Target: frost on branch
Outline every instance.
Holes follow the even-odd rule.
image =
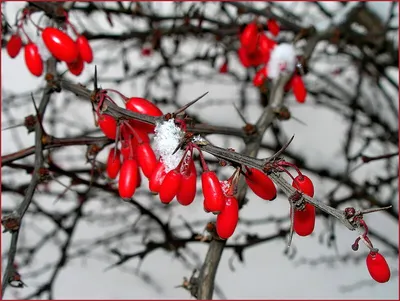
[[[295,71],[297,59],[295,49],[292,44],[287,43],[283,43],[278,45],[272,50],[271,54],[270,59],[267,66],[267,73],[269,78],[272,79],[278,78],[281,72],[286,72],[291,73]]]
[[[181,139],[184,135],[183,131],[179,127],[175,125],[174,119],[170,119],[170,120],[157,123],[155,129],[154,145],[154,149],[156,154],[164,164],[167,172],[177,167],[184,153],[182,150],[178,150],[174,155],[173,153],[180,142]]]

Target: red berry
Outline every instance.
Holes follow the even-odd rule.
[[[26,65],[27,65],[29,71],[34,75],[38,77],[42,75],[43,71],[43,62],[38,50],[38,48],[35,44],[31,43],[28,43],[25,47],[24,56]]]
[[[306,99],[307,93],[304,83],[301,76],[295,74],[292,79],[291,81],[291,85],[293,89],[293,92],[297,101],[300,103],[304,103]]]
[[[240,61],[245,68],[247,68],[251,66],[251,63],[246,50],[246,49],[242,47],[238,49],[238,56]]]
[[[257,47],[258,30],[258,26],[256,22],[251,22],[253,23],[248,24],[243,31],[240,36],[240,41],[242,46],[250,53],[255,51]]]
[[[306,236],[310,235],[313,231],[315,226],[315,207],[307,202],[304,210],[300,211],[301,210],[296,210],[294,214],[294,229],[297,234],[301,236]],[[310,197],[314,197],[314,187],[311,179],[304,175],[298,175],[294,180],[292,184],[293,187],[299,190]]]
[[[114,149],[111,149],[108,156],[107,165],[106,171],[109,178],[114,179],[116,178],[119,172],[121,166],[120,151],[113,148]]]
[[[77,46],[81,59],[87,63],[91,63],[93,60],[93,54],[92,49],[87,39],[82,35],[81,35],[77,38],[76,42]]]
[[[389,281],[391,274],[390,269],[384,257],[379,253],[371,253],[373,252],[369,253],[366,259],[366,262],[368,270],[372,278],[376,281],[380,283],[384,283]]]
[[[265,174],[259,170],[254,168],[249,168],[248,172],[246,172],[245,180],[247,184],[254,193],[259,197],[265,200],[271,201],[275,199],[277,195],[277,191],[275,185],[271,179]]]
[[[137,113],[144,114],[156,117],[161,116],[163,115],[162,111],[154,104],[148,100],[143,98],[136,97],[132,97],[127,101],[126,105],[126,109]],[[138,121],[135,120],[130,122],[133,126],[139,128],[139,129],[148,133],[153,133],[154,131],[154,126]]]
[[[258,71],[257,72],[254,77],[253,80],[253,82],[254,86],[258,87],[262,85],[265,81],[267,77],[267,68],[264,67]]]
[[[224,208],[222,212],[217,216],[216,225],[217,234],[223,239],[227,239],[232,236],[236,228],[238,222],[239,216],[239,208],[237,199],[232,196],[228,196],[230,197],[226,197],[226,203]]]
[[[219,72],[223,74],[228,72],[228,63],[226,62],[223,63],[225,64],[222,64],[219,70]]]
[[[22,47],[22,41],[21,37],[17,34],[13,34],[8,42],[6,47],[8,55],[12,58],[15,58],[19,53]]]
[[[153,172],[157,165],[157,160],[154,152],[149,143],[141,143],[143,144],[139,144],[136,150],[137,154],[137,158],[139,165],[141,168],[144,175],[148,178],[150,178]]]
[[[224,209],[225,205],[225,196],[222,190],[221,185],[215,172],[207,171],[202,173],[202,187],[204,198],[204,209],[209,212],[212,212],[216,214],[220,213]]]
[[[132,144],[132,140],[125,140],[125,139],[121,141],[121,153],[123,157],[124,160],[126,160],[130,158],[134,158],[135,152],[134,146]]]
[[[279,34],[280,30],[280,28],[276,20],[270,19],[267,22],[267,26],[269,31],[275,36],[277,36]]]
[[[129,159],[124,161],[120,170],[119,185],[119,193],[121,198],[123,198],[130,199],[134,194],[136,190],[138,179],[138,175],[137,170],[138,168],[136,160],[132,159]]]
[[[311,179],[303,174],[295,177],[293,183],[292,181],[292,186],[297,189],[309,196],[312,197],[314,196],[314,187],[312,182]]]
[[[150,141],[150,139],[147,132],[144,131],[136,128],[135,130],[135,134],[133,136],[133,140],[134,140],[136,145],[140,144],[141,143],[149,143]]]
[[[52,55],[57,59],[61,61],[65,61],[67,63],[71,63],[78,59],[79,54],[77,45],[67,34],[56,28],[50,27],[46,27],[42,32],[42,36],[44,43]]]
[[[159,191],[159,196],[161,201],[166,204],[169,204],[177,194],[179,190],[181,183],[182,175],[175,169],[170,171],[166,174]]]
[[[99,117],[98,124],[100,128],[107,137],[111,139],[115,139],[116,137],[117,127],[117,123],[115,119],[112,116],[104,114]]]
[[[160,190],[160,188],[166,175],[165,166],[163,163],[164,162],[159,161],[156,166],[149,180],[149,190],[154,193],[158,193]]]
[[[183,173],[181,181],[181,185],[176,197],[177,197],[177,201],[182,205],[186,206],[190,204],[194,201],[196,195],[197,177],[196,167],[195,166],[193,161],[192,159],[189,168],[190,168],[189,175],[187,175]]]
[[[293,227],[295,232],[300,236],[306,236],[310,235],[313,231],[315,226],[315,207],[308,203],[305,204],[305,209],[300,211],[301,210],[295,210],[294,214]]]
[[[75,61],[71,63],[67,63],[67,66],[70,72],[75,75],[78,76],[81,74],[84,68],[84,63],[81,57],[79,56],[78,55],[78,59]]]

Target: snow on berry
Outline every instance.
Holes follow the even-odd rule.
[[[274,47],[271,52],[270,59],[267,66],[267,73],[269,78],[272,79],[278,78],[282,72],[286,72],[291,73],[295,71],[297,60],[295,49],[292,44],[287,43],[283,43]]]
[[[160,157],[161,162],[163,162],[166,168],[166,173],[173,169],[177,167],[184,153],[184,150],[178,150],[174,155],[173,153],[180,141],[184,134],[184,133],[175,123],[174,119],[169,119],[171,120],[161,122],[157,122],[155,129],[154,148],[156,155]]]

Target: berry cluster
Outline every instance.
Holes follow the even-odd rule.
[[[143,174],[149,181],[149,190],[158,196],[162,203],[169,204],[175,199],[183,206],[187,206],[193,203],[196,195],[198,174],[194,160],[194,151],[198,152],[201,165],[201,188],[203,196],[203,207],[206,212],[216,214],[215,233],[222,239],[229,239],[234,233],[239,220],[239,203],[235,196],[237,192],[239,176],[244,175],[246,183],[256,196],[264,200],[273,201],[277,195],[277,189],[275,184],[269,176],[270,172],[285,172],[292,180],[292,186],[297,190],[289,199],[291,209],[290,213],[292,230],[299,236],[308,236],[313,233],[316,219],[316,209],[312,204],[304,200],[303,195],[314,197],[314,186],[312,180],[301,172],[297,166],[282,159],[277,158],[265,166],[263,171],[242,164],[220,161],[221,166],[231,165],[236,169],[228,180],[221,181],[215,171],[210,171],[200,147],[205,140],[199,136],[195,137],[192,133],[187,132],[187,115],[182,118],[175,114],[169,114],[163,115],[162,111],[153,103],[143,98],[133,97],[129,98],[117,91],[110,89],[97,91],[96,98],[98,104],[97,113],[99,127],[107,137],[116,141],[115,146],[109,153],[106,166],[106,171],[109,178],[116,179],[119,174],[118,187],[120,197],[124,199],[130,199],[141,184],[141,170]],[[355,242],[352,247],[354,251],[358,250],[358,243],[361,239],[371,250],[367,258],[367,267],[372,278],[378,282],[387,282],[390,278],[390,270],[383,256],[373,246],[367,235],[368,229],[361,212],[356,212],[354,208],[345,209],[346,218],[357,228],[364,228],[365,232]],[[115,104],[107,92],[114,92],[121,96],[127,110],[141,114],[156,117],[164,116],[154,126],[135,119],[116,119],[110,115],[102,114],[100,108],[106,99]],[[298,175],[293,175],[287,168],[293,168]],[[149,135],[154,134],[154,142],[152,146]],[[367,213],[383,209],[370,209]]]
[[[263,25],[256,20],[245,26],[239,36],[240,44],[237,54],[242,65],[246,68],[257,67],[261,66],[256,72],[253,78],[253,85],[261,88],[268,79],[273,79],[278,77],[280,73],[286,71],[294,74],[285,87],[286,92],[292,90],[296,100],[300,103],[304,103],[306,99],[307,93],[303,80],[302,81],[303,68],[300,62],[301,57],[296,55],[295,50],[291,44],[284,43],[278,44],[263,31]],[[279,23],[272,19],[268,19],[267,24],[268,32],[273,36],[278,36],[280,31]],[[223,74],[228,72],[228,64],[226,60],[220,67],[219,72]]]
[[[16,33],[12,35],[6,46],[7,52],[11,58],[15,58],[24,47],[24,57],[27,68],[32,74],[38,77],[43,74],[44,66],[44,62],[51,56],[58,60],[66,63],[69,71],[73,74],[77,76],[81,74],[84,68],[84,63],[91,63],[93,60],[93,51],[87,39],[83,35],[79,34],[75,27],[69,22],[67,13],[65,11],[65,26],[59,28],[53,27],[42,28],[32,21],[30,9],[24,9],[21,17],[17,20]],[[41,41],[36,44],[34,43],[24,29],[24,25],[27,20],[30,20],[41,34]],[[71,29],[75,36],[76,40],[73,40],[67,33],[68,29]],[[21,32],[26,39],[26,43],[23,43]]]

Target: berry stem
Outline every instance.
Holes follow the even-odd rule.
[[[125,103],[126,103],[129,98],[124,95],[118,91],[114,89],[105,89],[102,91],[109,91],[117,94],[122,98]]]
[[[208,166],[204,158],[204,156],[201,149],[198,145],[194,144],[192,144],[194,148],[195,148],[199,151],[199,155],[203,171],[206,172],[210,171],[209,170]]]

